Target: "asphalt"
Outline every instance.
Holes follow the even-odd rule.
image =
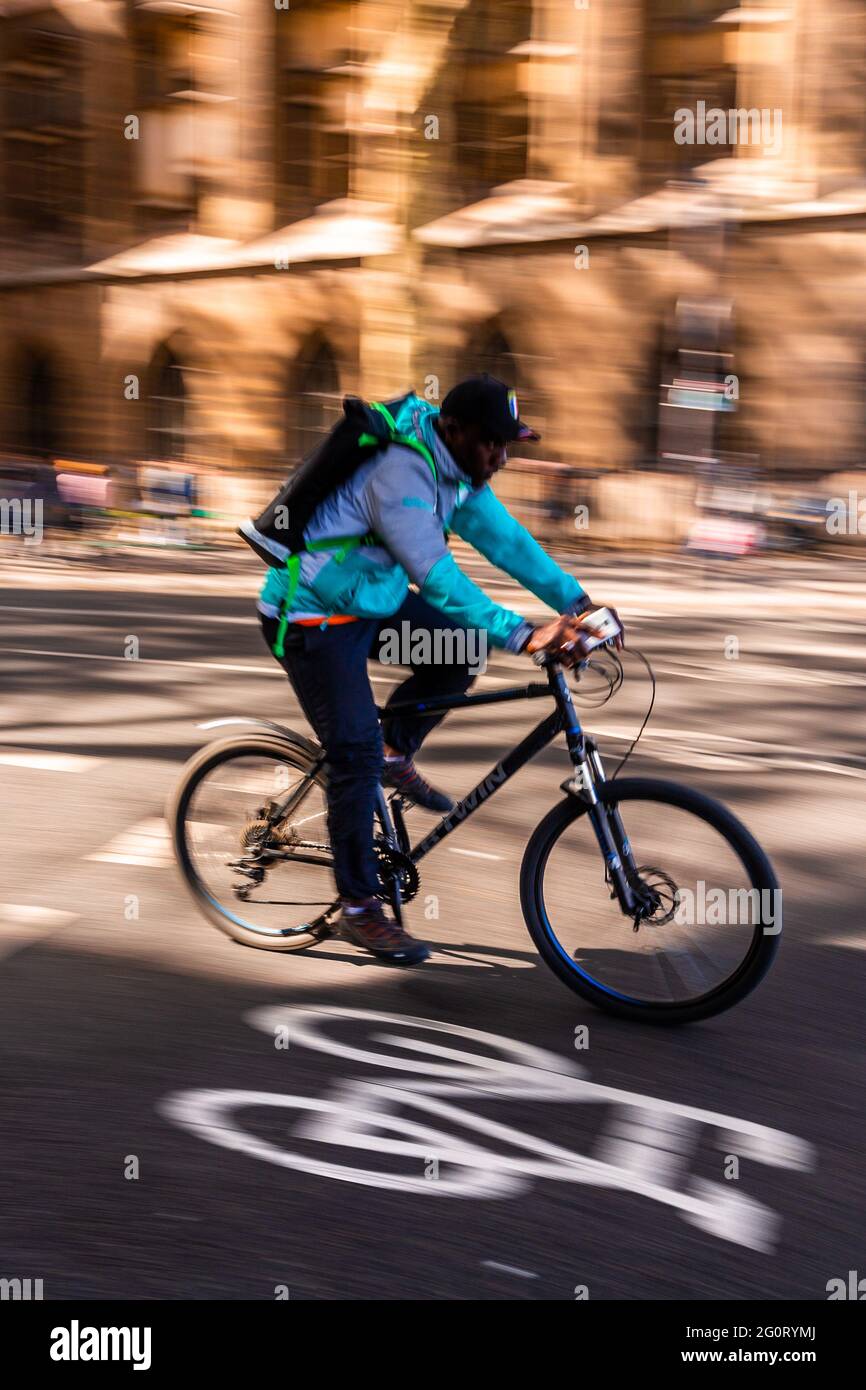
[[[730,1013],[679,1031],[649,1029],[607,1018],[570,992],[539,961],[521,919],[516,887],[524,843],[555,800],[567,766],[558,743],[533,763],[428,860],[409,924],[435,947],[429,965],[399,973],[333,941],[294,957],[240,948],[201,918],[178,879],[160,818],[184,761],[208,736],[195,726],[208,718],[247,713],[305,726],[289,689],[261,641],[252,611],[255,564],[94,567],[9,558],[0,572],[0,762],[5,808],[0,886],[0,1074],[4,1137],[0,1277],[43,1278],[46,1298],[298,1298],[573,1299],[584,1287],[591,1298],[825,1299],[827,1282],[863,1265],[864,1139],[862,1008],[866,943],[863,917],[866,730],[862,720],[864,569],[852,560],[760,561],[723,566],[600,555],[573,562],[597,599],[614,603],[658,674],[657,709],[633,759],[635,772],[682,779],[727,802],[767,847],[785,890],[785,940],[775,968],[756,993]],[[454,793],[466,792],[539,717],[538,706],[516,704],[452,716],[424,748],[424,770]],[[636,661],[615,703],[585,717],[608,755],[622,755],[646,710],[648,682]],[[469,559],[471,573],[511,606],[535,613],[508,582]],[[484,680],[500,687],[527,674],[520,660],[496,656]],[[440,916],[426,919],[421,903],[436,898]]]

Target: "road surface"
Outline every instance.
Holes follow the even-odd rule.
[[[197,722],[237,712],[305,725],[252,617],[256,562],[139,564],[127,571],[8,561],[0,573],[3,854],[0,869],[0,1031],[4,1125],[0,1277],[43,1278],[45,1298],[826,1299],[826,1282],[866,1268],[863,1240],[866,735],[862,714],[866,574],[847,559],[734,563],[728,568],[593,555],[576,568],[595,598],[614,603],[659,676],[656,713],[633,759],[634,771],[683,779],[728,802],[769,849],[785,892],[785,943],[770,978],[735,1011],[685,1030],[652,1030],[606,1018],[569,992],[538,960],[521,920],[516,885],[523,845],[568,771],[560,740],[428,859],[409,924],[436,948],[424,968],[401,974],[332,941],[300,957],[240,948],[201,919],[178,880],[161,816],[183,762],[204,740]],[[424,749],[423,766],[434,781],[461,795],[539,718],[539,706],[514,704],[453,716]],[[636,661],[616,702],[586,720],[610,756],[622,754],[646,710],[647,679]],[[466,566],[497,597],[531,616],[541,610],[470,555]],[[497,653],[481,683],[496,687],[527,674],[523,661]],[[437,1058],[451,1072],[435,1092],[414,1090]],[[386,1153],[375,1142],[415,1135],[417,1155]],[[371,667],[384,697],[392,676]]]

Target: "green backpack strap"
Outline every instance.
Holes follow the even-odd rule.
[[[301,558],[302,554],[329,551],[335,551],[334,558],[337,563],[342,563],[350,552],[358,547],[377,543],[378,538],[371,534],[366,536],[336,537],[309,542],[302,551],[290,553],[286,559],[287,589],[281,606],[278,630],[272,650],[277,659],[282,659],[285,653],[285,636],[289,620],[288,615],[299,583]]]
[[[282,661],[285,653],[285,636],[288,624],[288,615],[299,581],[301,552],[289,554],[286,559],[287,589],[281,606],[279,624],[276,638],[272,649],[275,656]]]
[[[390,434],[390,442],[413,449],[424,457],[431,471],[434,480],[438,485],[438,474],[435,461],[432,453],[428,446],[416,437],[400,434],[393,416],[386,406],[380,402],[371,402],[370,406],[383,416],[388,426]],[[359,440],[359,444],[366,441],[375,442],[375,437],[365,435]]]

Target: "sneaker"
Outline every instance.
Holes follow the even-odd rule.
[[[384,786],[393,788],[415,804],[430,811],[446,814],[454,809],[455,804],[450,797],[432,787],[420,774],[411,757],[385,760],[382,782]]]
[[[376,899],[371,899],[363,904],[358,904],[360,910],[348,912],[344,902],[336,927],[342,936],[378,958],[400,965],[419,964],[429,958],[430,950],[425,944],[414,939],[393,920],[387,916],[381,903]]]

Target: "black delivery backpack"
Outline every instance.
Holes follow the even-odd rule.
[[[299,465],[260,514],[242,523],[237,532],[268,566],[287,570],[288,584],[274,653],[282,657],[287,615],[297,585],[301,555],[308,549],[344,551],[359,545],[375,543],[375,537],[334,537],[308,546],[304,538],[304,531],[319,504],[352,476],[362,463],[392,443],[400,443],[422,454],[436,477],[436,467],[430,450],[417,437],[400,435],[394,417],[415,392],[409,392],[389,402],[366,402],[358,397],[348,396],[343,399],[343,416],[324,439]]]

